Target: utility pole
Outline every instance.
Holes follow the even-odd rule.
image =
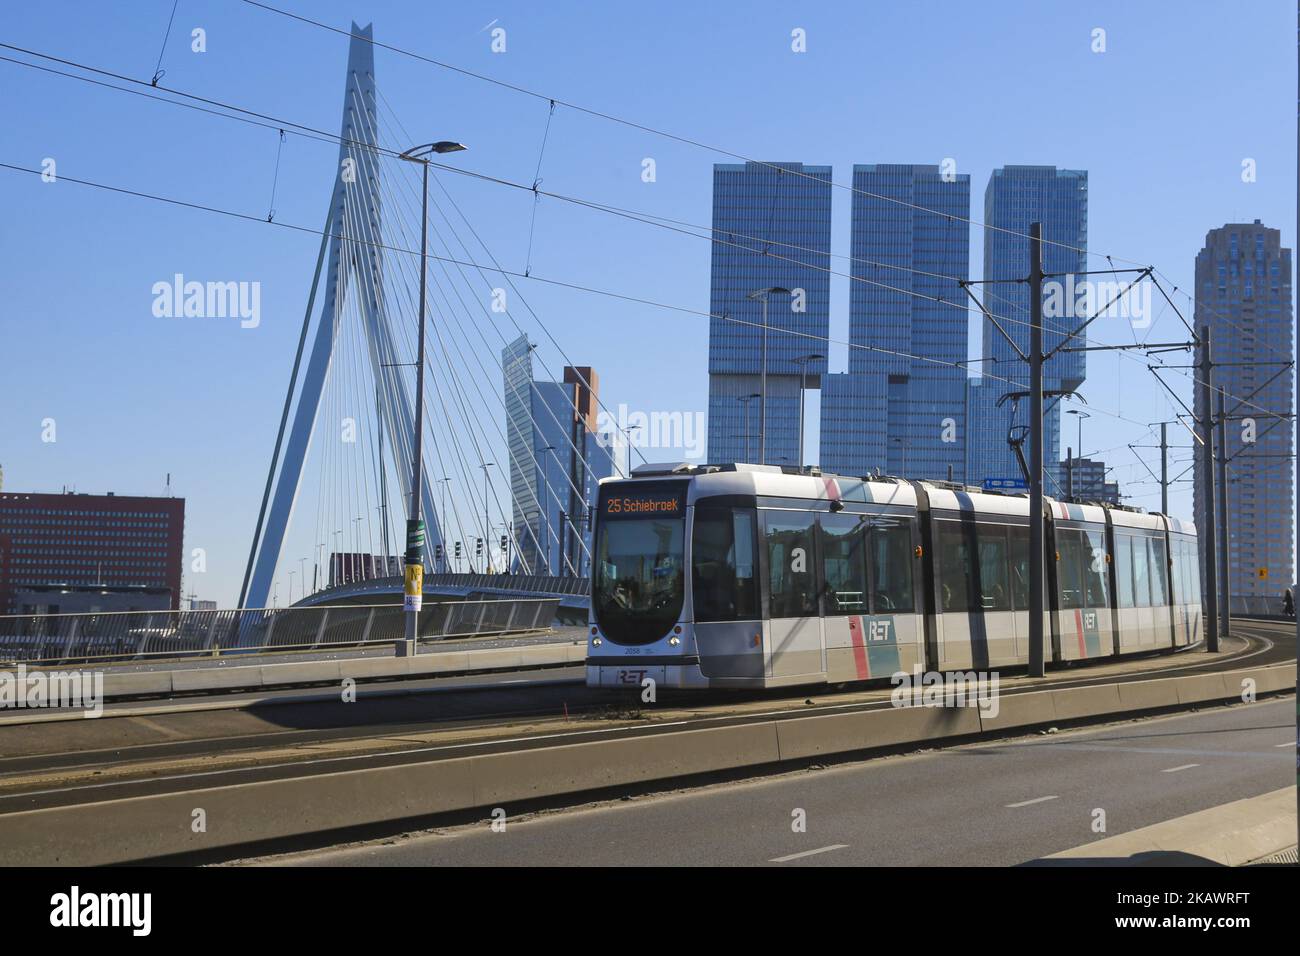
[[[1042,335],[1042,295],[1041,222],[1030,223],[1030,304],[1031,308],[1029,353],[1030,373],[1030,502],[1029,637],[1028,672],[1032,678],[1046,675],[1043,644],[1044,628],[1045,531],[1043,517],[1043,358]]]
[[[1074,486],[1073,449],[1067,445],[1067,457],[1065,463],[1066,469],[1067,485],[1066,492],[1067,500],[1073,503],[1075,499],[1074,492]]]
[[[1160,476],[1161,490],[1161,513],[1168,516],[1168,491],[1167,422],[1160,422],[1161,471]]]
[[[1202,327],[1199,378],[1201,413],[1197,421],[1198,433],[1202,448],[1202,492],[1204,528],[1198,528],[1198,534],[1203,542],[1206,651],[1212,653],[1219,651],[1217,561],[1215,509],[1214,442],[1212,426],[1212,394],[1210,381],[1212,365],[1210,329],[1208,325]]]
[[[1220,636],[1230,635],[1230,575],[1229,556],[1230,544],[1227,502],[1227,444],[1225,394],[1221,385],[1216,389],[1218,400],[1218,461],[1217,476],[1218,506],[1219,580],[1221,591],[1219,612],[1220,618]]]

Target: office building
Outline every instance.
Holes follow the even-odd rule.
[[[789,162],[749,164],[722,164],[714,166],[710,308],[708,441],[707,452],[709,462],[757,461],[765,455],[767,464],[797,465],[802,389],[818,389],[826,369],[826,340],[829,329],[829,282],[832,185],[830,167]],[[767,295],[766,329],[762,298],[753,293],[772,287],[789,291]]]
[[[850,339],[847,375],[829,375],[822,393],[820,465],[827,471],[861,475],[876,471],[915,478],[963,480],[965,471],[966,419],[966,370],[957,364],[967,358],[967,297],[957,282],[969,278],[970,176],[942,172],[937,165],[855,165],[853,172],[850,305]]]
[[[1294,371],[1284,364],[1294,358],[1295,332],[1292,298],[1292,250],[1282,247],[1280,231],[1258,221],[1230,224],[1209,231],[1195,264],[1196,302],[1195,327],[1210,329],[1213,362],[1212,383],[1226,392],[1227,507],[1229,552],[1229,585],[1235,608],[1258,607],[1257,600],[1238,605],[1238,597],[1276,599],[1295,581],[1295,424],[1288,416],[1294,411]],[[1195,446],[1194,500],[1198,526],[1203,528],[1202,450]],[[1198,417],[1204,412],[1198,388],[1194,408]]]
[[[185,499],[68,493],[56,494],[0,492],[0,613],[14,613],[18,592],[65,587],[69,594],[126,589],[125,593],[148,593],[153,604],[157,589],[165,589],[167,606],[176,610],[180,607]]]
[[[1007,166],[993,171],[985,192],[983,280],[1018,280],[1028,276],[1030,245],[1028,234],[1031,223],[1042,223],[1042,263],[1044,274],[1078,275],[1087,271],[1088,177],[1086,171],[1059,169],[1053,166]],[[971,430],[967,481],[976,485],[986,478],[1018,477],[1021,473],[1007,439],[1011,425],[1028,425],[1028,398],[998,402],[1007,393],[1028,390],[1028,365],[987,318],[983,319],[981,377],[968,397],[968,413],[979,426]],[[1021,351],[1028,352],[1030,301],[1029,286],[1024,283],[982,284],[976,292]],[[1061,402],[1049,398],[1045,401],[1043,457],[1045,493],[1063,496],[1060,431]],[[1086,352],[1058,352],[1044,366],[1044,391],[1079,389],[1086,377]],[[1065,335],[1087,317],[1044,317],[1043,353],[1060,345]]]
[[[505,530],[497,527],[486,543],[494,569],[504,566],[526,573],[585,576],[590,570],[591,518],[599,479],[626,473],[626,440],[621,436],[598,429],[599,377],[592,367],[565,367],[560,383],[533,378],[532,346],[523,335],[502,351],[513,540],[507,534],[508,554],[502,557],[498,540]],[[471,539],[464,553],[471,562],[476,557]],[[488,554],[474,566],[484,571]],[[448,540],[461,539],[448,530]]]

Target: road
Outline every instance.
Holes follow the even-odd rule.
[[[783,865],[1016,865],[1088,842],[1294,784],[1295,698],[1287,698],[992,744],[976,744],[665,794],[508,819],[503,832],[493,832],[491,821],[337,848],[244,861],[282,865]],[[1097,809],[1106,811],[1107,832],[1095,835],[1091,828]],[[794,833],[794,819],[803,812],[807,831]]]

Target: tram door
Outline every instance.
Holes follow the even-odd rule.
[[[824,648],[818,596],[820,588],[816,550],[816,517],[812,512],[764,510],[764,540],[767,553],[769,617],[765,643],[766,675],[773,678],[824,674]]]

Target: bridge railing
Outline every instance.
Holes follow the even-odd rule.
[[[226,653],[276,653],[391,644],[405,637],[405,617],[401,603],[349,604],[265,609],[146,611],[14,615],[0,616],[0,663],[102,663],[180,659]],[[548,629],[554,620],[560,599],[554,597],[428,602],[421,613],[418,631],[421,640],[514,635]]]

